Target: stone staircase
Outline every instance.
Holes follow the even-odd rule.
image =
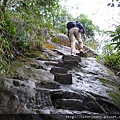
[[[53,105],[56,109],[67,110],[68,110],[76,114],[80,114],[80,112],[83,112],[83,115],[85,111],[87,111],[86,116],[87,114],[91,115],[95,112],[99,113],[100,114],[104,114],[108,112],[108,110],[102,106],[101,106],[104,101],[104,106],[108,106],[110,102],[111,105],[114,109],[115,112],[117,108],[118,107],[111,103],[111,102],[108,98],[100,96],[95,97],[88,93],[84,93],[82,90],[81,93],[79,93],[71,91],[65,91],[61,89],[60,88],[61,85],[68,85],[72,85],[73,83],[73,78],[72,73],[69,73],[70,70],[74,67],[78,66],[80,64],[81,60],[81,56],[79,55],[75,56],[67,55],[63,55],[62,60],[63,61],[59,61],[58,64],[57,64],[51,68],[50,72],[54,75],[54,81],[58,82],[60,85],[58,88],[59,89],[55,89],[52,91],[50,91],[50,95],[51,101]],[[105,101],[107,101],[105,104],[104,100]],[[111,109],[109,112],[110,113]]]
[[[72,68],[73,66],[77,66],[79,63],[80,61],[81,63],[81,57],[79,56],[63,55],[62,59],[63,60],[59,62],[58,65],[60,67],[52,67],[50,71],[54,76],[54,80],[60,83],[61,84],[72,84],[72,74],[68,73],[68,70]]]

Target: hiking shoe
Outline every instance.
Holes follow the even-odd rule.
[[[84,53],[82,50],[80,52],[81,54]]]
[[[73,56],[76,56],[76,54],[74,53],[70,54]]]
[[[83,51],[83,49],[79,49],[80,54],[81,53],[85,53]]]

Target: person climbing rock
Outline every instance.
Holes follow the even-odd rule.
[[[83,33],[83,38],[86,39],[85,29],[83,25],[78,21],[74,21],[76,22],[69,22],[67,23],[68,35],[69,40],[70,38],[71,46],[71,55],[75,56],[76,54],[76,48],[75,44],[76,40],[76,38],[79,43],[79,49],[80,53],[83,53],[83,42],[81,38],[81,37]]]

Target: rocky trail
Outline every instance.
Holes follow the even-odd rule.
[[[60,45],[50,42],[46,43],[53,46],[56,48],[48,49],[44,49],[40,55],[34,58],[29,59],[25,58],[22,58],[12,62],[11,66],[11,70],[13,74],[8,75],[7,78],[0,78],[0,114],[31,114],[31,120],[47,120],[63,120],[72,119],[70,115],[74,115],[78,117],[77,115],[84,116],[96,116],[100,115],[101,119],[105,119],[101,116],[108,115],[115,115],[118,117],[113,120],[119,119],[120,109],[120,78],[117,76],[109,69],[102,64],[96,61],[96,58],[94,57],[72,56],[70,54],[70,48],[66,46]],[[98,118],[93,118],[93,120],[98,120]],[[36,116],[32,115],[36,113]],[[105,118],[108,120],[110,118]]]

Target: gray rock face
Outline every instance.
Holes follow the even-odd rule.
[[[7,78],[0,78],[0,114],[41,114],[38,116],[30,115],[30,120],[36,119],[43,120],[49,119],[54,120],[54,119],[59,120],[65,120],[68,118],[63,114],[77,115],[81,115],[92,116],[93,114],[100,115],[114,114],[115,115],[120,114],[120,93],[119,89],[120,81],[119,77],[114,75],[114,73],[103,65],[97,62],[95,58],[86,58],[78,56],[70,56],[70,48],[58,45],[56,45],[56,49],[51,52],[60,51],[54,56],[50,56],[50,60],[35,60],[31,62],[21,62],[22,66],[15,67],[13,72],[15,73],[13,77],[9,75]],[[49,57],[50,51],[49,53],[45,52]],[[17,66],[18,62],[14,65]],[[20,120],[22,118],[18,116]],[[97,120],[96,118],[93,119]]]

